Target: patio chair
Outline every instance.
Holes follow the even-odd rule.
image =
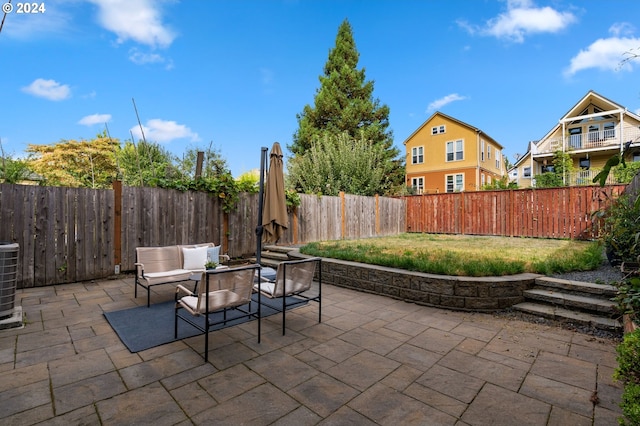
[[[258,319],[258,342],[260,342],[260,302],[255,312],[251,312],[251,299],[253,286],[256,273],[259,273],[260,265],[250,265],[233,268],[217,269],[203,271],[201,281],[196,294],[179,283],[175,295],[175,311],[174,338],[178,337],[178,320],[180,319],[190,324],[205,333],[205,344],[204,361],[208,362],[208,354],[209,332],[212,326],[223,324],[237,319],[254,317]],[[231,308],[241,313],[231,318],[227,318],[227,312]],[[214,313],[223,318],[215,320],[211,317]],[[202,320],[198,321],[198,317],[204,317],[204,325]]]
[[[260,283],[254,284],[254,290],[272,299],[280,298],[283,302],[280,308],[277,303],[268,305],[278,311],[282,312],[282,334],[285,335],[286,310],[290,307],[311,301],[318,302],[318,322],[321,322],[321,258],[316,257],[299,260],[283,261],[277,267],[275,280],[269,280],[262,277]],[[316,265],[318,273],[318,290],[317,295],[303,294],[310,290],[316,270]],[[296,296],[295,300],[289,297]]]

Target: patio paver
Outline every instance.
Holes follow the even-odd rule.
[[[317,324],[317,303],[302,307],[287,315],[287,334],[282,337],[279,314],[263,320],[262,342],[257,344],[255,324],[250,323],[210,333],[209,364],[202,361],[203,337],[199,336],[132,354],[124,346],[101,313],[146,304],[146,297],[133,298],[133,277],[124,275],[110,280],[18,290],[17,304],[22,306],[27,323],[24,328],[0,330],[0,424],[143,424],[166,425],[186,424],[327,425],[357,424],[408,425],[440,424],[447,425],[605,425],[617,423],[622,385],[612,380],[616,341],[556,327],[487,314],[437,309],[327,285],[323,287],[323,323]],[[174,298],[170,286],[159,287],[152,296],[154,303]]]

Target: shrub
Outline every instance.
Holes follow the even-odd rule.
[[[622,343],[616,349],[618,354],[617,358],[618,366],[614,373],[614,379],[624,382],[624,389],[620,406],[625,417],[618,420],[621,425],[640,425],[640,329],[636,329],[635,331],[626,335]]]
[[[614,261],[611,263],[624,262],[636,262],[640,253],[640,247],[638,244],[640,237],[640,196],[633,201],[628,195],[624,194],[611,202],[610,206],[604,211],[597,212],[596,217],[602,219],[599,231],[599,238],[604,244],[608,254]]]

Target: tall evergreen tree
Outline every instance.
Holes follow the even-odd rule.
[[[398,158],[399,150],[394,147],[392,133],[388,128],[389,106],[381,105],[379,99],[373,99],[374,81],[366,81],[364,68],[357,70],[359,54],[356,48],[351,26],[346,18],[338,29],[335,46],[329,53],[323,75],[319,76],[320,86],[315,95],[314,106],[306,105],[301,113],[297,115],[299,127],[293,137],[293,143],[287,147],[296,156],[304,155],[312,146],[316,142],[324,137],[336,137],[346,132],[353,141],[364,139],[383,148],[386,156],[381,160],[391,163],[392,175],[397,185],[404,181],[404,162]]]

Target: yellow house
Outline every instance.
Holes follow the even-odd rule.
[[[531,143],[527,153],[516,162],[513,169],[509,172],[510,180],[517,182],[519,187],[528,187],[535,186],[535,177],[542,173],[553,170],[553,159],[556,152],[568,153],[572,158],[574,171],[563,176],[567,185],[590,185],[610,157],[624,148],[625,144],[630,143],[626,161],[640,161],[640,116],[629,111],[624,107],[590,90],[578,103],[573,106],[541,140]],[[609,183],[613,183],[613,175],[609,175]]]
[[[406,153],[406,185],[413,188],[416,193],[436,193],[480,190],[485,185],[491,184],[494,180],[502,178],[506,173],[502,153],[503,147],[480,129],[437,111],[404,141]]]

